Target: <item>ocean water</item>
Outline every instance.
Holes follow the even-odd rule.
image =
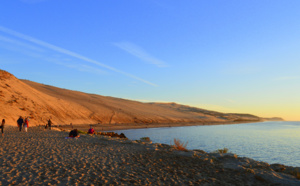
[[[119,133],[124,133],[129,139],[136,140],[140,139],[142,137],[150,137],[153,143],[173,144],[174,138],[180,139],[183,142],[188,142],[187,147],[189,149],[200,149],[209,152],[219,149],[228,148],[230,152],[234,153],[241,157],[248,157],[256,160],[271,163],[278,163],[287,165],[300,167],[300,122],[285,122],[265,122],[241,124],[227,125],[201,126],[174,127],[164,128],[149,128],[145,129],[123,130],[113,131]]]

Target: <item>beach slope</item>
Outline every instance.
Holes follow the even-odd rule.
[[[258,162],[248,158],[240,158],[230,154],[218,154],[206,153],[200,150],[196,151],[178,151],[169,145],[157,144],[153,144],[95,135],[83,135],[79,138],[75,139],[65,139],[69,132],[51,131],[45,130],[41,127],[30,127],[28,133],[18,131],[17,127],[6,127],[4,137],[0,137],[0,185],[110,185],[187,185],[300,185],[300,181],[290,174],[285,174],[283,170],[288,170],[282,165],[272,165],[262,162]]]

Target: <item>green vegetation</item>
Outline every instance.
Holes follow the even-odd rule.
[[[78,133],[82,134],[86,134],[88,133],[80,130],[77,130]]]

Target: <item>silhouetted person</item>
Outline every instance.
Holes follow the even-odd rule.
[[[21,132],[23,123],[24,123],[24,121],[21,115],[17,121],[17,122],[19,129],[20,133]]]
[[[71,130],[69,134],[69,137],[80,137],[78,134],[78,133],[77,129],[73,129],[75,130]]]
[[[50,131],[51,129],[52,122],[50,118],[48,121],[48,126]]]
[[[5,123],[5,119],[3,119],[0,127],[1,128],[2,136],[4,135],[4,129]]]

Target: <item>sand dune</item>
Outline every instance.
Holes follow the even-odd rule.
[[[209,122],[216,122],[251,121],[257,121],[261,119],[256,116],[245,114],[226,114],[178,104],[174,103],[145,103],[117,98],[91,94],[59,88],[30,81],[26,80],[20,80],[6,71],[0,70],[0,108],[1,110],[0,117],[7,119],[7,125],[16,125],[16,121],[19,116],[30,116],[30,124],[33,125],[45,124],[50,117],[56,124],[94,124],[98,123],[107,124],[111,124],[134,123],[138,124],[153,123],[181,123],[198,122],[202,123]]]

